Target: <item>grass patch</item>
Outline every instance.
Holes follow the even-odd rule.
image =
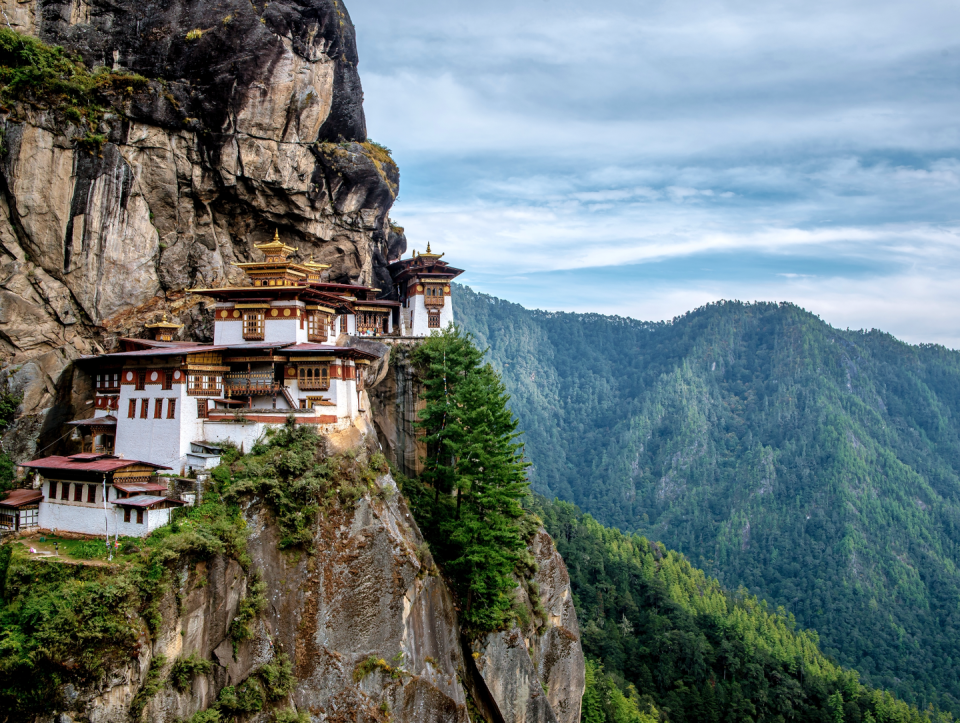
[[[32,559],[19,542],[0,546],[0,708],[19,719],[53,710],[61,704],[58,692],[66,682],[81,687],[96,684],[108,671],[122,666],[141,653],[141,635],[155,636],[161,627],[160,604],[165,594],[176,584],[174,570],[177,563],[201,560],[223,553],[249,566],[245,545],[245,525],[238,508],[209,497],[202,505],[179,512],[175,522],[128,547],[113,566],[67,565],[48,560]],[[100,542],[62,541],[68,551],[100,556]]]
[[[0,27],[0,103],[3,109],[11,112],[14,120],[19,120],[27,108],[51,109],[63,120],[86,128],[88,132],[79,142],[89,147],[98,146],[106,140],[104,136],[96,134],[96,128],[107,109],[112,108],[121,113],[124,102],[135,93],[147,91],[149,87],[148,79],[140,75],[100,67],[90,71],[79,56],[71,55],[60,46],[50,46],[33,37],[21,34],[7,27]]]
[[[248,455],[235,457],[232,462],[224,460],[211,474],[227,500],[238,500],[252,494],[261,495],[275,513],[281,533],[280,548],[306,547],[312,542],[317,522],[322,512],[337,503],[349,509],[366,493],[376,491],[377,476],[388,470],[385,459],[366,461],[366,451],[352,451],[339,455],[327,456],[321,439],[313,428],[288,422],[284,427],[272,431],[267,440],[254,446]]]

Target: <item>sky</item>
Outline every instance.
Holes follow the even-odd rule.
[[[618,314],[646,320],[669,319],[716,299],[792,301],[840,328],[880,328],[908,341],[960,345],[960,3],[917,0],[758,2],[679,0],[610,0],[603,4],[555,0],[405,0],[348,0],[348,8],[356,27],[369,137],[391,148],[401,171],[400,193],[390,216],[406,229],[410,249],[442,251],[472,288],[534,308]]]

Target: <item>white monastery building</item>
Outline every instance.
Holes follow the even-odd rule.
[[[271,427],[291,420],[328,432],[351,425],[366,406],[364,370],[379,355],[360,347],[357,338],[388,340],[426,336],[453,322],[451,281],[463,271],[451,267],[431,251],[389,264],[396,299],[379,298],[380,289],[323,281],[327,265],[288,259],[297,250],[281,242],[276,232],[273,241],[254,246],[264,254],[264,261],[237,264],[246,274],[246,284],[192,290],[211,300],[214,319],[213,344],[174,340],[180,325],[164,320],[148,326],[154,339],[121,338],[121,351],[79,360],[95,379],[94,417],[71,422],[84,439],[84,453],[67,457],[48,457],[24,464],[44,477],[40,496],[0,502],[0,528],[36,527],[91,534],[143,535],[168,521],[171,509],[184,503],[169,498],[156,470],[169,469],[179,472],[216,465],[216,445],[228,442],[248,450]]]

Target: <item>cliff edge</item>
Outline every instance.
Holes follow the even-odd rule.
[[[139,335],[143,323],[168,312],[186,337],[205,342],[212,334],[212,319],[204,303],[183,293],[186,289],[238,281],[243,274],[231,264],[253,260],[253,244],[271,239],[276,228],[283,240],[330,267],[329,280],[390,288],[386,262],[406,250],[402,230],[391,226],[388,214],[398,190],[399,172],[386,149],[367,140],[354,29],[340,0],[185,2],[0,0],[0,66],[35,73],[24,87],[8,81],[0,103],[0,382],[22,399],[19,418],[4,434],[4,449],[20,462],[60,437],[63,423],[83,410],[85,381],[73,379],[71,360],[112,346],[119,335]],[[38,38],[46,45],[34,47],[20,38]]]

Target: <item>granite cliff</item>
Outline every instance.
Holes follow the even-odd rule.
[[[110,668],[94,678],[76,679],[83,642],[65,642],[68,659],[51,660],[61,684],[44,692],[50,712],[29,719],[39,723],[148,721],[174,723],[208,711],[216,715],[195,720],[234,720],[264,723],[291,709],[313,721],[489,723],[577,723],[584,686],[584,663],[568,573],[550,538],[541,528],[527,546],[537,566],[532,579],[518,583],[517,598],[527,609],[527,623],[473,640],[461,635],[457,606],[391,474],[385,471],[372,427],[362,417],[355,427],[291,452],[349,468],[353,472],[330,478],[327,499],[317,511],[302,545],[284,547],[284,523],[266,490],[255,485],[237,493],[241,517],[236,523],[242,541],[221,552],[198,542],[206,534],[188,518],[166,540],[166,554],[154,552],[151,565],[162,585],[138,607],[121,608],[133,633]],[[30,559],[17,552],[4,576],[8,595],[21,596],[20,605],[38,604],[29,598],[32,581],[50,574],[50,566],[65,568],[57,575],[77,575],[77,588],[107,567],[78,567]],[[270,451],[248,463],[261,475],[271,475]],[[0,712],[0,721],[22,720],[19,713]],[[235,490],[249,484],[234,476]],[[156,566],[165,558],[166,573]]]
[[[19,461],[59,438],[63,422],[78,413],[87,397],[83,380],[73,378],[71,359],[112,346],[117,336],[138,334],[142,324],[168,311],[197,340],[208,339],[213,329],[207,308],[183,291],[237,280],[241,273],[230,264],[252,259],[253,245],[279,232],[282,239],[331,267],[329,280],[390,288],[385,262],[403,253],[407,241],[387,216],[398,189],[399,173],[387,150],[367,140],[353,24],[340,0],[284,0],[260,4],[240,0],[185,2],[0,0],[0,26],[64,48],[64,53],[86,69],[102,68],[95,112],[79,115],[56,88],[0,98],[0,383],[22,400],[19,418],[4,436],[4,449]],[[16,61],[8,48],[0,65]]]

